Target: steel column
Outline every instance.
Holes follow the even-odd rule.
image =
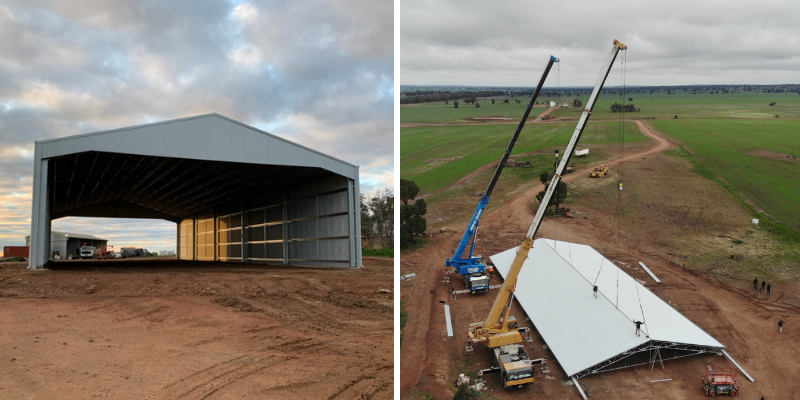
[[[50,203],[48,194],[48,159],[41,159],[38,143],[35,147],[33,191],[31,221],[31,236],[29,264],[28,269],[43,269],[49,259],[51,240]]]

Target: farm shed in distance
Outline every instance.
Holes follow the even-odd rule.
[[[51,231],[50,253],[54,254],[58,253],[61,259],[67,259],[67,254],[78,255],[80,246],[93,246],[99,248],[106,247],[108,240],[91,235],[75,233],[71,233],[55,231]],[[26,246],[30,247],[30,236],[25,236]]]
[[[359,178],[357,166],[275,136],[218,114],[214,113],[175,120],[35,142],[30,269],[43,268],[52,256],[50,239],[52,220],[69,216],[162,219],[176,223],[177,258],[182,260],[258,262],[291,265],[326,266],[355,268],[361,265]]]

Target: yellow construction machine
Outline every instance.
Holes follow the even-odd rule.
[[[606,165],[601,165],[599,166],[594,168],[592,172],[591,171],[589,177],[594,178],[605,177],[608,173],[608,169]]]
[[[550,182],[532,223],[507,273],[503,284],[485,321],[470,324],[468,335],[470,348],[475,343],[485,343],[492,351],[495,362],[495,367],[477,371],[479,375],[491,372],[501,372],[504,387],[518,387],[534,383],[534,366],[546,363],[546,358],[531,360],[522,344],[523,340],[520,332],[530,328],[519,328],[515,317],[509,315],[511,305],[519,273],[533,245],[535,236],[541,223],[548,204],[567,166],[607,77],[619,51],[628,48],[615,39],[603,70],[597,82],[564,153],[564,157],[559,164],[553,177]]]

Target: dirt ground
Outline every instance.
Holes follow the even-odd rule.
[[[737,276],[737,266],[720,254],[716,269],[705,270],[693,268],[698,249],[689,247],[693,243],[721,247],[733,236],[747,228],[747,215],[722,188],[709,188],[708,181],[698,177],[669,181],[670,175],[686,177],[691,167],[684,159],[659,154],[673,145],[641,122],[637,122],[643,133],[654,139],[650,147],[624,157],[626,193],[631,203],[641,206],[626,221],[626,230],[619,232],[620,218],[614,219],[617,178],[590,180],[586,169],[564,177],[581,195],[578,218],[546,218],[537,236],[591,245],[727,347],[728,352],[755,378],[755,384],[740,375],[741,395],[745,398],[785,399],[798,397],[800,382],[796,379],[800,355],[800,290],[796,281],[773,289],[771,295],[757,298],[752,286],[752,277]],[[474,374],[475,370],[489,367],[492,363],[488,350],[478,345],[473,352],[465,352],[467,324],[483,320],[487,315],[496,291],[481,295],[451,294],[453,288],[461,289],[463,285],[458,279],[447,282],[443,260],[451,256],[464,230],[451,220],[448,224],[450,232],[437,234],[425,248],[401,256],[401,274],[414,272],[418,274],[413,280],[401,282],[401,295],[409,319],[403,333],[401,352],[401,398],[450,399],[454,393],[453,382],[459,373]],[[695,399],[704,397],[700,388],[704,366],[711,364],[731,364],[725,357],[710,354],[665,361],[664,368],[641,366],[593,375],[581,379],[593,399]],[[481,219],[482,236],[475,253],[488,256],[520,244],[532,219],[530,210],[536,194],[544,187],[537,186],[514,197]],[[564,381],[564,372],[537,332],[532,328],[532,342],[525,344],[532,358],[548,356],[549,374],[538,373],[535,385],[519,390],[504,391],[497,375],[486,375],[490,398],[522,398],[581,399],[577,389]],[[450,305],[455,337],[446,337],[444,310],[440,300]],[[638,260],[644,262],[663,282],[658,284],[637,265]],[[519,321],[528,318],[515,302],[511,312]],[[619,172],[619,160],[607,163],[614,174]],[[777,322],[780,318],[786,321],[783,333],[778,335]],[[463,198],[474,210],[475,198]],[[492,284],[501,284],[501,278],[494,276]],[[706,196],[692,196],[701,188]],[[665,382],[649,383],[660,379],[673,379]],[[542,299],[541,307],[547,307],[547,299]],[[441,228],[434,223],[429,230]]]
[[[394,358],[393,353],[393,263],[391,259],[364,257],[364,269],[353,270],[210,263],[195,264],[172,260],[65,262],[45,271],[27,271],[25,263],[0,263],[0,390],[1,399],[84,399],[97,398],[120,399],[393,399]]]

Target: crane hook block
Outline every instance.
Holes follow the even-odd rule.
[[[627,46],[623,44],[617,40],[614,40],[613,45],[617,46],[618,47],[622,50],[627,50]]]

